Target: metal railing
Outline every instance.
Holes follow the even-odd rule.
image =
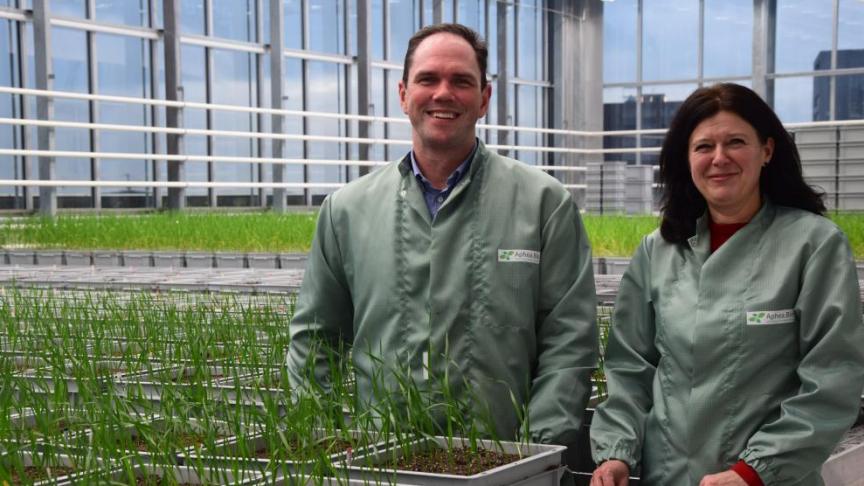
[[[481,124],[477,129],[488,132],[528,133],[565,137],[578,147],[506,144],[487,144],[490,149],[500,151],[574,156],[569,165],[536,165],[537,169],[562,175],[567,188],[590,195],[593,188],[585,176],[591,163],[602,165],[617,155],[659,153],[659,147],[599,148],[605,137],[634,137],[665,134],[665,129],[605,131],[587,131]],[[152,135],[178,135],[186,137],[212,137],[259,141],[284,141],[405,147],[406,151],[412,142],[407,139],[303,134],[205,128],[175,128],[153,124],[143,125],[15,118],[0,118],[0,125],[49,129],[78,129],[92,131],[128,132]],[[261,156],[174,154],[151,152],[123,152],[51,150],[0,147],[0,156],[29,157],[60,160],[67,159],[164,161],[169,162],[205,162],[223,164],[267,164],[289,166],[326,166],[375,168],[389,163],[382,160],[321,159],[309,158],[280,158]],[[306,111],[104,95],[7,87],[0,87],[0,93],[23,97],[41,97],[111,103],[120,103],[148,107],[242,113],[246,114],[325,119],[376,124],[409,125],[409,120],[403,118]],[[42,187],[135,188],[220,188],[330,190],[343,186],[346,182],[292,182],[140,180],[40,180],[32,179],[0,179],[0,185],[27,188]],[[853,163],[862,165],[860,174],[864,174],[864,120],[786,124],[787,128],[794,133],[833,132],[832,138],[818,141],[820,148],[834,147],[834,157],[826,158],[824,149],[816,162],[823,169],[832,165],[837,169],[833,178],[820,172],[819,181],[833,180],[835,184],[826,191],[838,201],[843,193],[841,185],[842,167]],[[625,197],[599,188],[601,208],[605,202],[604,197]],[[861,195],[861,209],[864,209],[864,176],[860,190],[845,192]],[[802,144],[802,155],[807,152],[807,144]],[[809,161],[805,158],[805,176]],[[846,132],[857,134],[851,137],[845,136]]]

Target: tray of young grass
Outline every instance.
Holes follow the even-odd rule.
[[[332,475],[352,458],[354,454],[365,454],[372,450],[387,447],[384,443],[377,441],[377,436],[374,432],[354,430],[334,430],[316,429],[312,432],[295,430],[290,427],[281,427],[275,430],[269,429],[246,435],[240,435],[225,441],[201,454],[190,455],[185,463],[226,466],[239,464],[243,467],[289,477],[302,477],[314,473],[320,475]]]
[[[542,474],[550,470],[556,470],[561,466],[564,446],[485,440],[471,441],[457,437],[444,437],[438,436],[418,440],[405,446],[398,446],[385,450],[376,450],[370,454],[355,458],[348,467],[351,477],[372,481],[393,478],[396,482],[427,486],[459,485],[486,486],[513,484]],[[478,461],[478,456],[495,455],[494,462],[509,461],[504,464],[468,474],[460,474],[451,471],[467,468]],[[540,475],[540,484],[549,478]],[[431,470],[411,470],[427,468]]]
[[[256,369],[235,365],[226,366],[226,364],[212,365],[205,361],[200,361],[194,364],[189,364],[158,367],[138,373],[116,376],[111,385],[116,395],[133,399],[142,399],[159,402],[167,395],[174,396],[180,395],[192,400],[202,400],[207,398],[220,399],[233,403],[245,396],[246,402],[261,398],[259,393],[247,395],[244,390],[236,385],[228,385],[229,381],[237,383],[239,379],[248,378],[260,372]],[[273,390],[273,394],[281,394],[282,390]]]
[[[29,484],[35,486],[43,486],[63,484],[81,484],[78,480],[90,470],[99,467],[99,463],[86,456],[72,455],[45,449],[37,451],[22,448],[20,449],[10,449],[0,455],[0,484]]]
[[[233,431],[230,425],[220,420],[189,417],[179,417],[153,416],[145,417],[130,415],[127,419],[113,423],[104,423],[91,429],[88,444],[101,457],[133,457],[141,463],[183,464],[183,458],[198,451],[214,447],[232,437]]]
[[[199,467],[176,465],[167,465],[140,463],[129,463],[125,465],[89,471],[59,484],[79,484],[83,483],[92,484],[125,484],[147,486],[217,485],[242,485],[261,484],[262,474],[254,471],[233,468]]]
[[[47,444],[52,445],[60,445],[72,443],[77,438],[85,435],[92,425],[93,417],[88,411],[68,407],[61,406],[54,408],[44,408],[36,409],[28,407],[11,414],[5,422],[0,422],[0,430],[3,430],[1,442],[35,446]]]

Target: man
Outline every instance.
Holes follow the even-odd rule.
[[[510,439],[519,433],[518,413],[510,396],[528,409],[532,441],[569,444],[578,430],[590,389],[589,376],[596,362],[595,295],[589,245],[577,208],[567,190],[556,180],[538,170],[489,151],[475,136],[475,125],[488,108],[492,87],[486,83],[486,45],[475,32],[458,24],[440,24],[424,28],[410,39],[399,89],[401,105],[412,125],[412,151],[405,157],[337,190],[324,201],[291,329],[288,363],[293,385],[302,384],[315,335],[337,345],[342,340],[353,344],[352,355],[360,400],[372,400],[372,378],[379,363],[408,369],[418,384],[447,370],[451,385],[467,385],[490,411],[499,438]],[[324,358],[315,354],[311,361],[318,364],[317,378],[324,378]]]

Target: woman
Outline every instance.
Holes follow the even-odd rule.
[[[677,111],[659,155],[664,190],[661,227],[643,240],[622,280],[605,362],[610,397],[597,408],[591,427],[592,456],[599,465],[592,478],[592,486],[627,485],[627,475],[641,467],[642,485],[822,485],[819,468],[856,417],[864,381],[864,341],[857,276],[848,241],[842,232],[824,216],[823,198],[804,182],[797,148],[775,114],[752,90],[732,83],[697,89]]]

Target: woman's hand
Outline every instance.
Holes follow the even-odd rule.
[[[726,471],[721,473],[704,476],[698,486],[747,486],[747,484],[735,471]]]
[[[612,459],[602,463],[594,472],[589,486],[628,486],[629,472],[629,466],[624,462],[616,459]]]

